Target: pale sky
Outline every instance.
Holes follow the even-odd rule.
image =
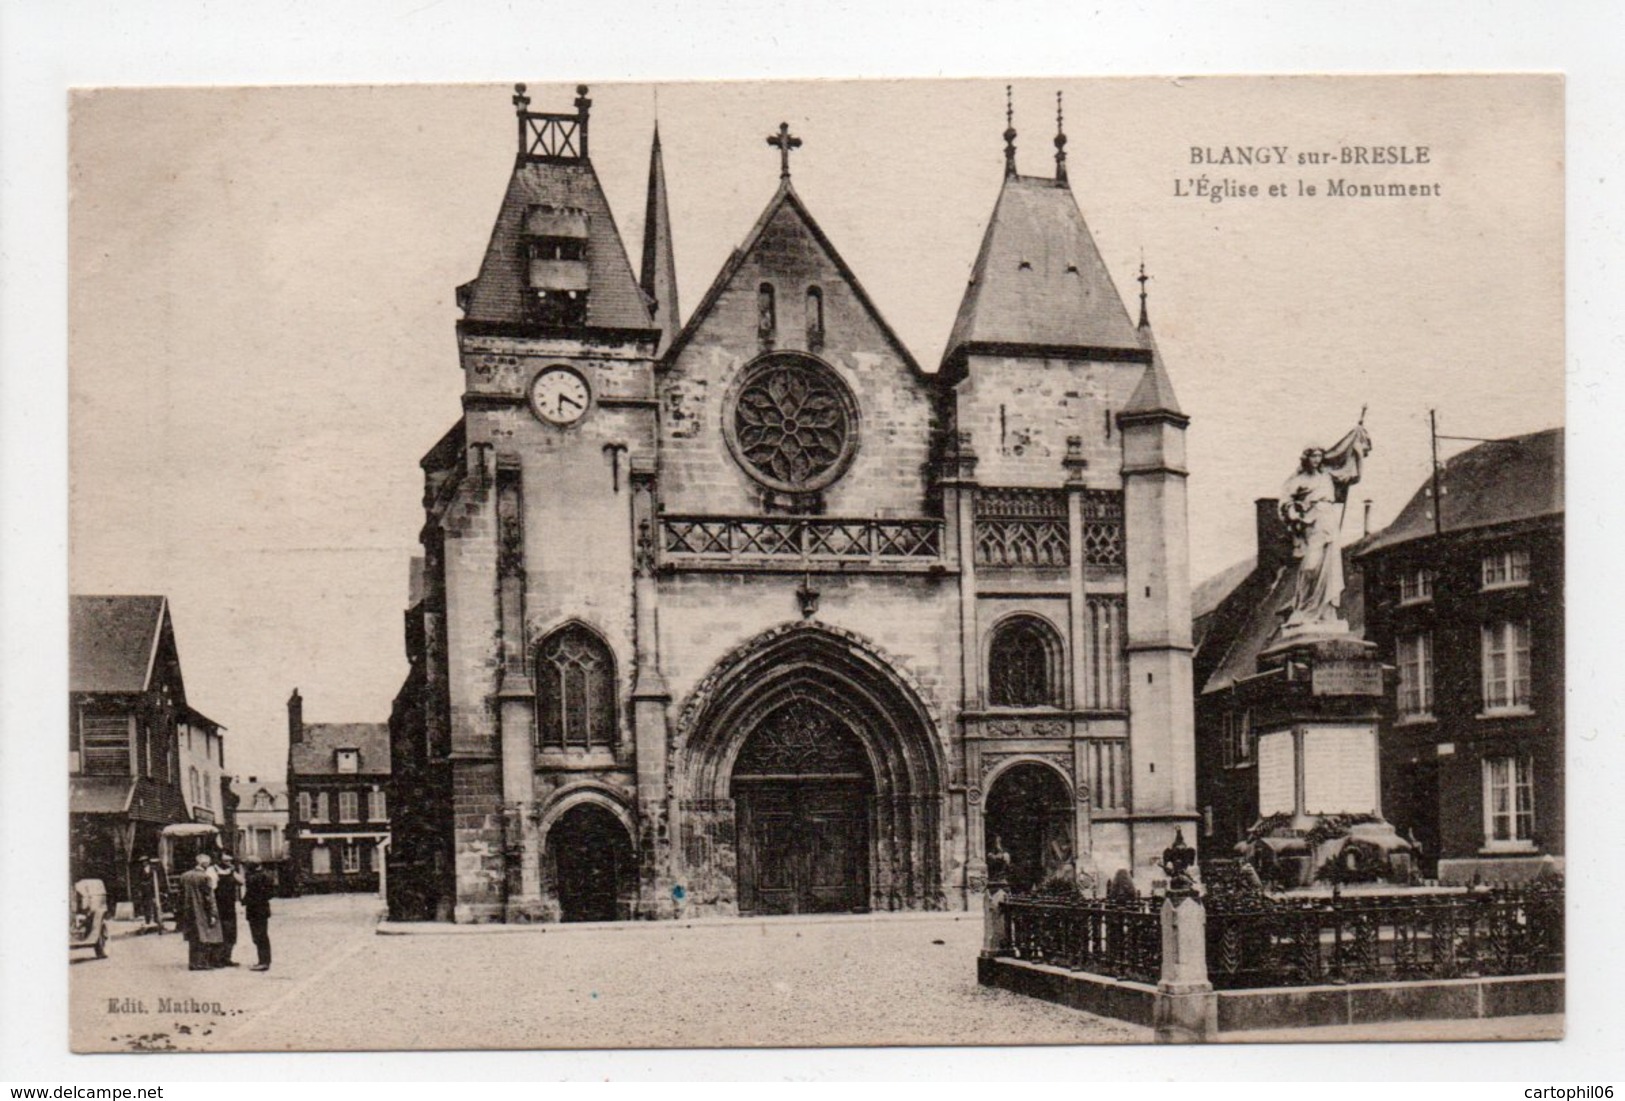
[[[74,591],[168,594],[191,703],[228,726],[228,768],[242,775],[281,773],[287,692],[299,686],[311,721],[384,721],[405,669],[401,614],[421,517],[419,457],[459,415],[453,288],[475,275],[514,157],[511,88],[495,86],[99,91],[75,99],[71,132],[71,585]],[[1426,475],[1430,407],[1446,433],[1496,438],[1563,423],[1563,96],[1552,77],[1021,80],[1014,89],[1021,171],[1050,174],[1056,88],[1065,90],[1071,183],[1120,291],[1131,304],[1142,250],[1151,275],[1151,316],[1189,428],[1193,582],[1252,552],[1252,498],[1275,494],[1303,445],[1335,441],[1365,406],[1375,446],[1346,531],[1359,535],[1359,500],[1373,498],[1375,525],[1389,521]],[[777,155],[763,140],[784,119],[805,142],[793,160],[796,188],[905,343],[929,370],[938,362],[1002,174],[1003,83],[918,81],[862,84],[667,84],[657,94],[685,319],[777,186]],[[592,156],[635,266],[656,94],[649,85],[594,86]],[[1381,168],[1191,166],[1191,146],[1286,145],[1290,156],[1349,144],[1429,146],[1430,165]],[[1438,199],[1296,197],[1298,178],[1323,190],[1327,178],[1441,184]],[[1174,182],[1207,173],[1295,193],[1214,203],[1176,196]],[[572,86],[531,84],[533,110],[570,110]]]

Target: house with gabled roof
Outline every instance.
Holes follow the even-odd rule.
[[[388,724],[359,722],[305,723],[302,698],[296,688],[288,700],[287,827],[287,882],[282,885],[295,893],[378,892],[384,888],[385,861],[390,841],[391,748]]]
[[[188,704],[168,599],[158,595],[75,595],[70,598],[69,687],[70,874],[74,878],[101,878],[114,904],[134,901],[141,889],[141,860],[159,856],[159,836],[164,826],[194,821],[194,808],[225,807],[225,793],[217,779],[208,792],[199,784],[188,786],[191,766],[183,753],[182,732],[198,732],[199,739],[212,739],[219,754],[222,727]]]

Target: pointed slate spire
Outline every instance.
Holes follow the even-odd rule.
[[[1184,418],[1148,319],[1146,284],[1149,279],[1142,262],[1137,280],[1140,284],[1140,315],[1137,334],[1141,344],[1151,353],[1151,361],[1129,401],[1120,412],[1119,418],[1155,417],[1174,417],[1183,422]]]
[[[652,139],[644,228],[640,285],[651,305],[655,324],[662,334],[656,355],[663,353],[681,327],[670,218],[660,139],[657,122]]]

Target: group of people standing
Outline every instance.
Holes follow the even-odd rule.
[[[195,867],[179,877],[178,922],[189,946],[189,968],[194,971],[241,966],[232,959],[238,937],[237,928],[238,906],[241,901],[258,957],[251,970],[265,972],[271,966],[271,948],[268,931],[273,885],[269,875],[256,863],[240,868],[229,853],[221,853],[218,860],[207,851],[197,853]]]

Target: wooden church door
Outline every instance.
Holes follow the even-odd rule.
[[[868,909],[870,836],[869,803],[873,788],[866,757],[853,734],[827,710],[809,701],[797,700],[770,715],[752,734],[736,763],[732,785],[737,809],[740,914],[780,914],[859,911]]]

